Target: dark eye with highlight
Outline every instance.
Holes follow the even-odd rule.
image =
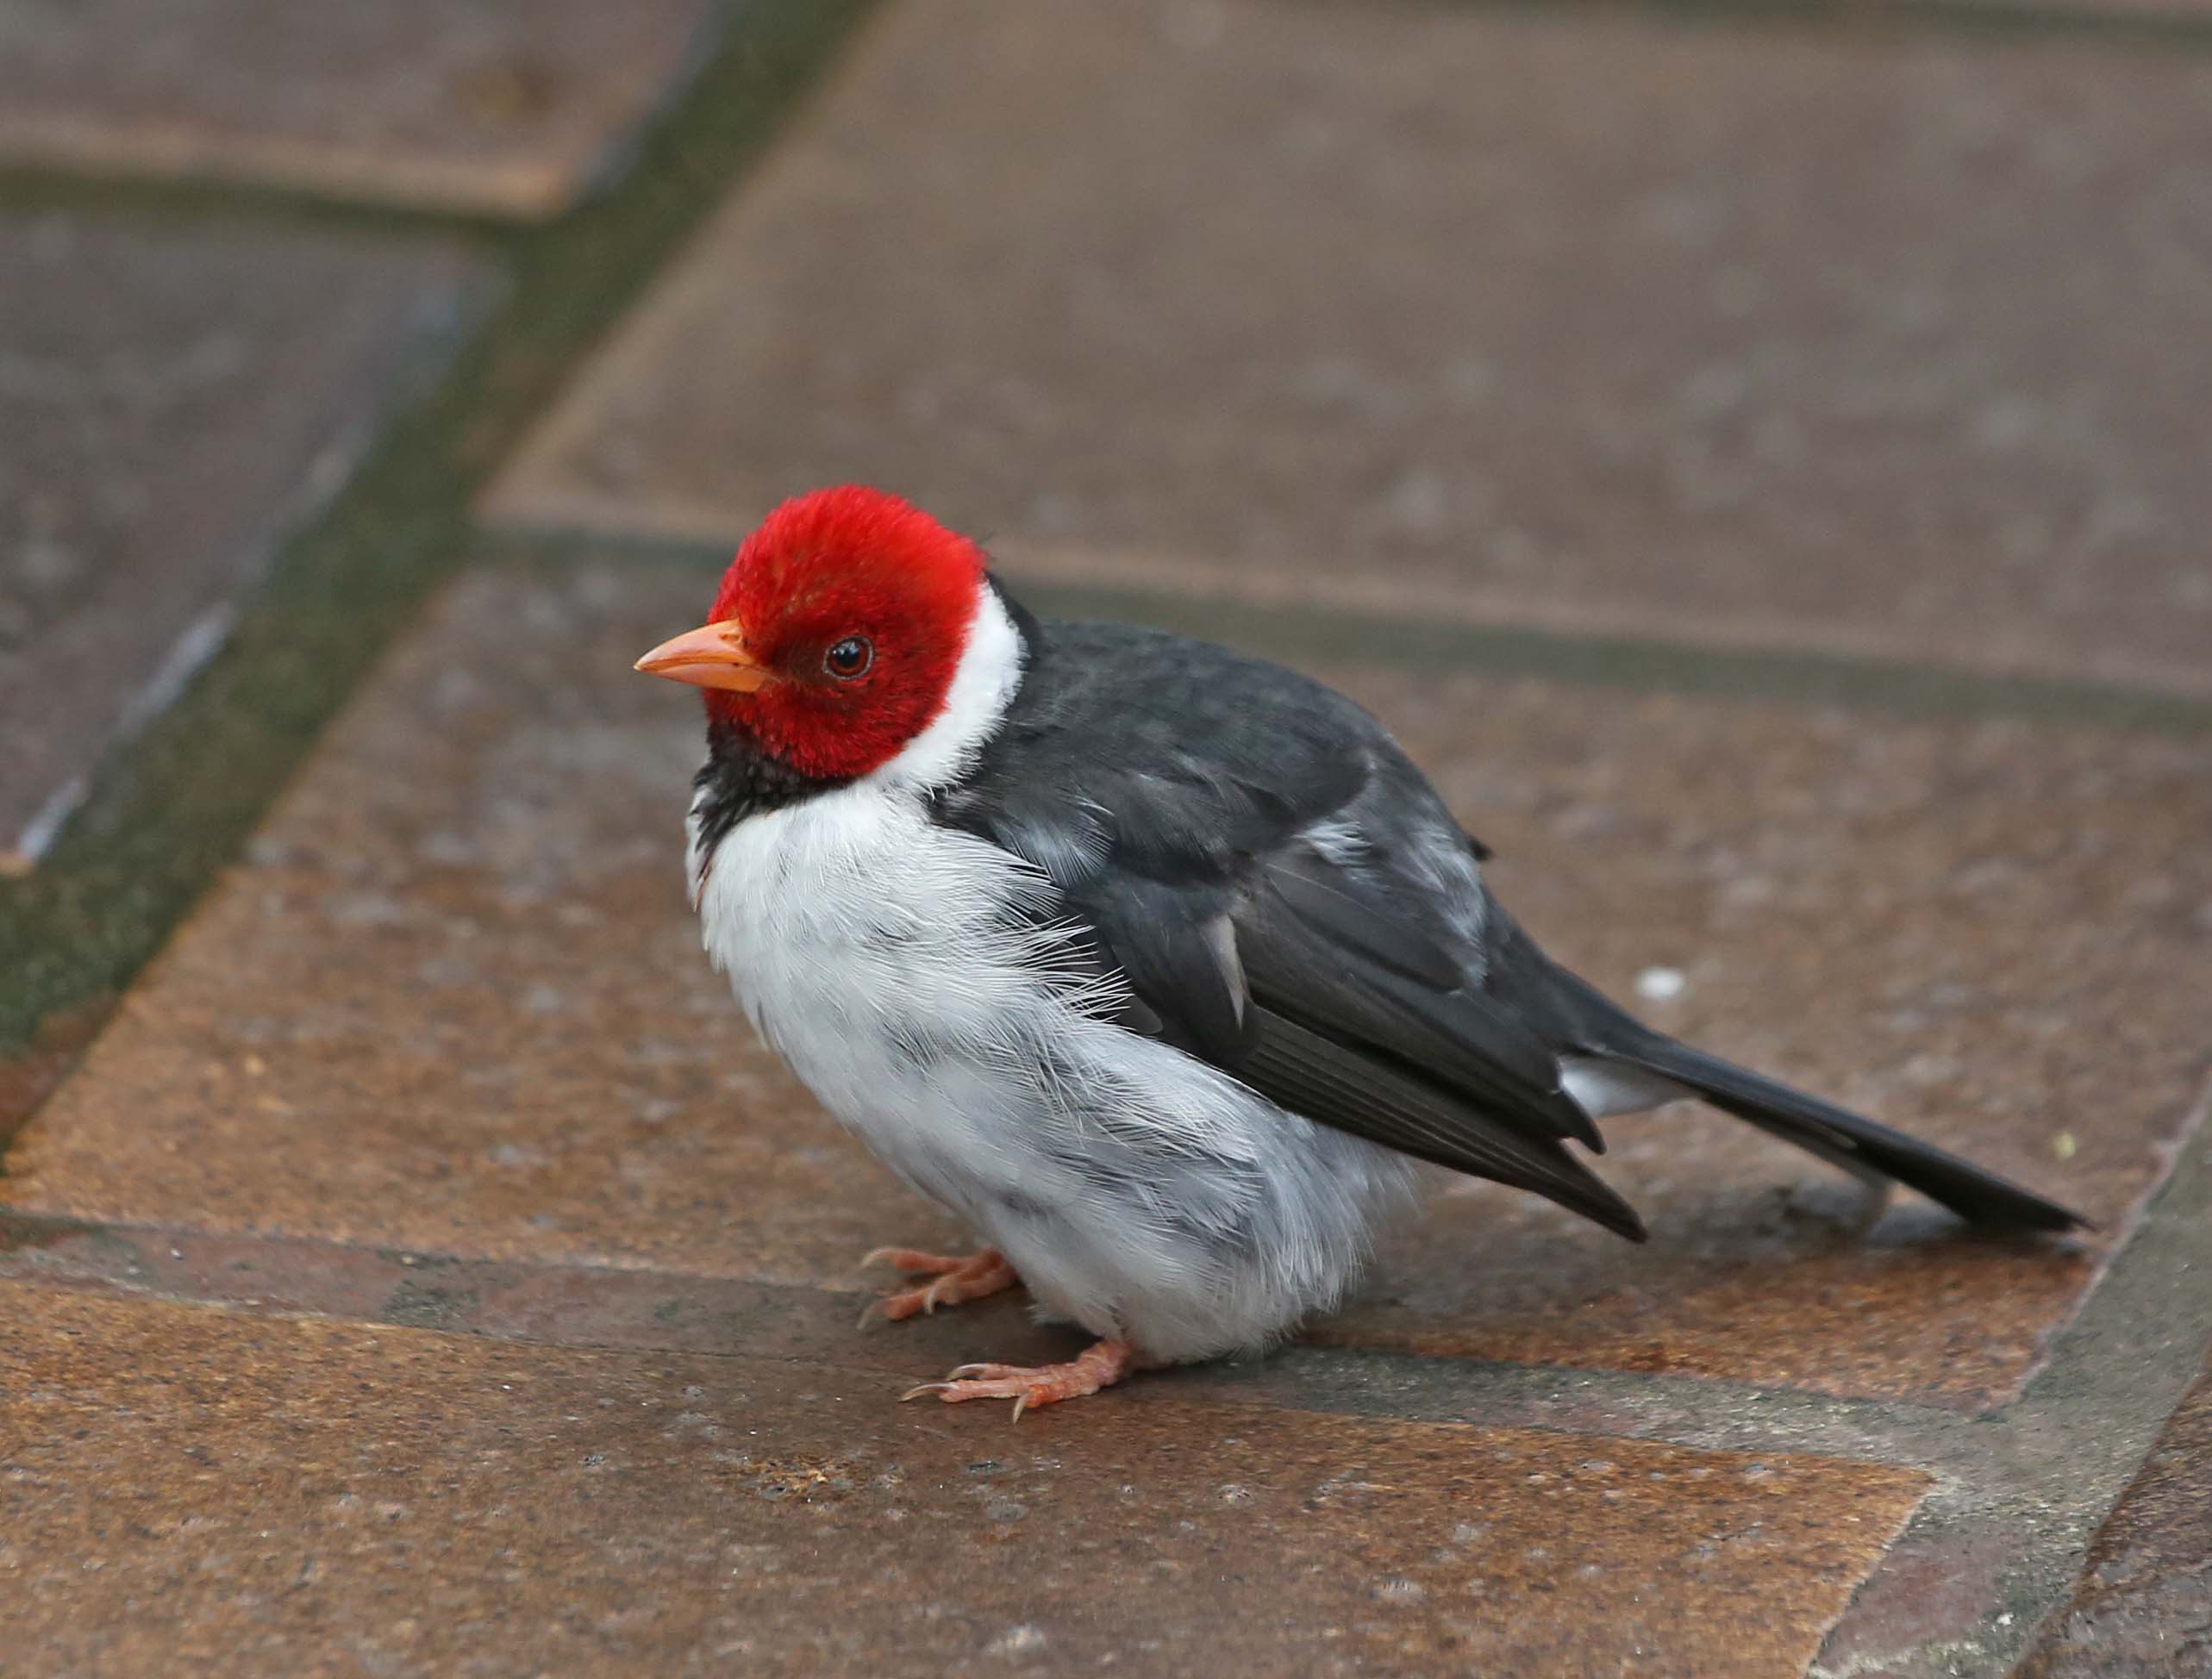
[[[851,680],[862,675],[871,667],[873,657],[872,645],[865,637],[847,636],[833,644],[824,654],[824,668],[830,675],[841,680]]]

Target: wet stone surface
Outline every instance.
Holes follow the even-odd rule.
[[[548,215],[616,165],[630,130],[676,88],[710,39],[715,0],[631,0],[615,7],[584,0],[379,0],[376,5],[297,5],[284,0],[199,0],[150,7],[136,0],[14,0],[0,9],[0,158],[84,170],[229,176],[347,194],[515,215]]]
[[[956,1248],[964,1233],[895,1185],[761,1050],[702,956],[683,894],[679,828],[699,728],[692,697],[630,672],[636,652],[696,618],[710,584],[696,569],[642,566],[472,576],[380,670],[214,896],[146,975],[81,1068],[17,1139],[0,1201],[28,1212],[512,1260],[573,1260],[839,1292],[847,1314],[871,1285],[853,1266],[879,1242]],[[1663,1027],[1865,1108],[2027,1180],[2121,1232],[2202,1083],[2202,994],[2212,981],[2212,876],[2196,839],[2212,823],[2206,744],[1981,722],[1929,723],[1480,679],[1350,673],[1337,677],[1398,727],[1469,824],[1501,849],[1492,880],[1539,938]],[[1976,1407],[2012,1393],[2094,1274],[2096,1250],[1976,1239],[1909,1198],[1861,1238],[1851,1186],[1821,1164],[1716,1116],[1677,1108],[1613,1122],[1602,1170],[1650,1219],[1654,1240],[1638,1250],[1522,1195],[1456,1181],[1391,1241],[1365,1296],[1313,1333],[1339,1345],[1715,1376]],[[834,1313],[783,1303],[725,1306],[773,1340],[778,1311],[811,1356],[837,1356]],[[1009,1301],[980,1310],[1029,1345]],[[865,1362],[902,1363],[880,1335]]]
[[[2212,419],[2191,359],[2171,352],[2212,330],[2212,300],[2194,280],[2212,259],[2212,62],[2163,49],[1903,31],[1884,36],[1567,9],[947,0],[890,10],[793,141],[736,198],[520,458],[493,503],[513,520],[726,538],[799,487],[859,477],[898,489],[990,540],[1010,568],[1030,574],[1721,642],[1802,646],[2212,690],[2212,574],[2196,535],[2212,518]]]
[[[2212,1670],[2212,1358],[2204,1372],[2165,1429],[2134,1482],[2093,1542],[2076,1595],[2049,1626],[2036,1652],[2022,1667],[2016,1679],[2192,1679]]]
[[[454,252],[434,245],[258,228],[153,227],[81,213],[0,213],[0,865],[26,866],[106,742],[166,696],[221,637],[228,604],[280,534],[341,481],[392,397],[432,368],[457,335],[484,274]]]
[[[546,1348],[0,1287],[0,1585],[10,1601],[10,1657],[26,1673],[441,1671],[881,1672],[888,1649],[915,1671],[1318,1674],[1465,1671],[1790,1679],[1926,1485],[1915,1471],[1784,1456],[1749,1457],[1595,1438],[1302,1415],[1131,1389],[1006,1424],[1001,1407],[895,1406],[869,1380],[788,1363]]]

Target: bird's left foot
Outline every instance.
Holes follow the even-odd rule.
[[[862,1264],[888,1264],[903,1272],[931,1276],[934,1280],[924,1285],[897,1290],[871,1302],[860,1318],[864,1326],[873,1318],[896,1321],[920,1314],[934,1313],[937,1308],[984,1297],[1018,1285],[1020,1276],[996,1248],[986,1248],[972,1256],[953,1257],[896,1248],[879,1248],[869,1253]]]
[[[1128,1342],[1103,1339],[1067,1363],[1035,1367],[1023,1367],[994,1364],[970,1364],[955,1368],[946,1380],[918,1385],[902,1396],[902,1402],[931,1393],[947,1403],[984,1398],[1014,1398],[1013,1418],[1017,1421],[1024,1410],[1094,1393],[1121,1380],[1134,1365],[1134,1350]]]

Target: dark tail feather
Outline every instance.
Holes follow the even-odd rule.
[[[1849,1170],[1877,1172],[1903,1183],[1972,1222],[2000,1228],[2055,1232],[2090,1226],[2088,1219],[1940,1149],[1784,1084],[1652,1033],[1626,1049],[1608,1045],[1605,1053],[1689,1086],[1714,1106]]]

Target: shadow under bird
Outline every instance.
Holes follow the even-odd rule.
[[[965,1366],[906,1395],[1014,1398],[1015,1411],[1093,1392],[1134,1369],[1261,1348],[1344,1296],[1383,1221],[1411,1204],[1426,1161],[1534,1192],[1634,1240],[1646,1236],[1637,1214],[1575,1152],[1603,1150],[1596,1120],[1691,1095],[1872,1182],[1900,1181],[1978,1225],[2055,1233],[2085,1222],[2066,1208],[1932,1145],[1660,1034],[1548,959],[1484,888],[1485,855],[1386,731],[1353,702],[1291,670],[1191,640],[1129,625],[1039,621],[1005,592],[975,544],[889,494],[850,485],[786,501],[740,546],[703,625],[653,649],[637,668],[705,690],[708,750],[689,813],[689,874],[706,948],[759,1029],[822,1103],[913,1189],[951,1211],[988,1245],[968,1258],[885,1249],[872,1256],[926,1277],[872,1308],[891,1319],[1025,1285],[1041,1318],[1078,1325],[1097,1340],[1065,1364]]]

